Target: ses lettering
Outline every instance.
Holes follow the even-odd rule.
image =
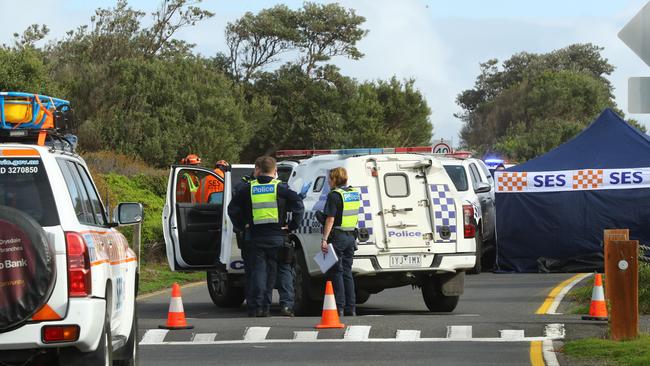
[[[642,172],[636,171],[634,172],[614,172],[610,174],[610,184],[637,184],[643,182]]]
[[[533,182],[534,187],[562,187],[566,185],[566,174],[559,174],[557,175],[537,175],[533,177],[534,184]]]

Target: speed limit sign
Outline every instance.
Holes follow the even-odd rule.
[[[453,153],[453,149],[452,149],[450,144],[442,140],[441,141],[435,144],[432,149],[433,153],[438,154],[446,154]]]

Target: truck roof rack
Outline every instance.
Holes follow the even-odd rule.
[[[76,144],[76,137],[67,133],[68,129],[72,128],[73,115],[69,101],[44,95],[20,92],[0,92],[0,142],[7,142],[33,144],[44,146],[60,147],[65,150],[74,151]]]

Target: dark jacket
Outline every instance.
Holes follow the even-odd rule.
[[[301,197],[295,192],[289,189],[287,185],[283,183],[278,184],[278,206],[280,218],[280,223],[270,224],[253,225],[252,212],[252,206],[250,194],[250,183],[246,183],[237,189],[228,207],[228,214],[236,229],[243,231],[247,224],[251,229],[251,238],[278,236],[284,236],[285,234],[281,228],[283,225],[288,212],[292,212],[291,219],[288,223],[288,227],[290,231],[296,230],[299,226],[304,214],[304,208]],[[261,176],[257,178],[260,183],[268,183],[274,178],[266,176]]]

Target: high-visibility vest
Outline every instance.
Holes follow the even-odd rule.
[[[356,188],[351,188],[347,190],[339,188],[332,190],[341,196],[343,203],[343,211],[341,217],[341,225],[333,228],[344,231],[353,231],[356,229],[358,221],[358,214],[361,206],[360,191]]]
[[[254,225],[275,223],[279,223],[279,215],[277,197],[277,188],[281,181],[274,179],[267,183],[261,183],[257,180],[253,180],[251,183],[251,188],[250,192],[251,196],[253,223]]]
[[[178,181],[176,193],[176,198],[177,202],[188,203],[194,203],[196,199],[195,195],[198,190],[200,182],[199,182],[197,177],[187,172],[184,172]]]
[[[202,179],[198,190],[196,194],[196,198],[197,202],[204,203],[208,203],[212,193],[224,192],[224,185],[223,181],[217,178],[212,175],[208,174]],[[215,169],[214,172],[223,179],[225,174],[219,169]]]

